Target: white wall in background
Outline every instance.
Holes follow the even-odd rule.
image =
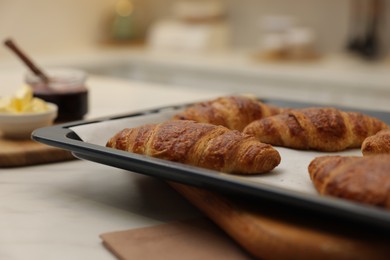
[[[0,39],[2,40],[7,37],[12,37],[27,51],[37,53],[38,52],[52,53],[79,48],[87,48],[97,43],[102,31],[104,24],[104,20],[111,9],[115,0],[57,0],[53,1],[49,0],[0,0]],[[0,48],[0,59],[9,51]]]
[[[115,0],[0,0],[0,39],[10,36],[14,38],[29,51],[36,53],[40,52],[51,53],[77,49],[85,49],[98,45],[101,41],[102,35],[106,30],[108,14],[112,12]],[[349,18],[349,0],[265,0],[221,0],[227,5],[228,17],[234,36],[233,42],[235,47],[255,47],[262,32],[258,25],[260,18],[267,14],[291,15],[298,18],[301,23],[314,29],[318,36],[318,48],[323,51],[341,51],[346,44]],[[159,18],[170,15],[170,7],[172,3],[179,0],[135,0],[141,5],[143,22],[149,24]],[[5,49],[0,47],[0,59],[9,55]],[[390,9],[387,5],[387,14],[390,14]],[[389,1],[385,1],[390,5]]]

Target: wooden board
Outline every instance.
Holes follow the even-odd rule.
[[[18,140],[4,139],[0,137],[0,168],[9,167],[15,167],[33,165],[55,162],[64,161],[75,159],[75,157],[68,151],[48,146],[28,139],[24,140]]]
[[[214,192],[177,183],[169,182],[170,185],[194,205],[202,211],[216,224],[248,252],[257,258],[264,259],[388,259],[390,252],[390,234],[386,233],[381,234],[378,230],[370,230],[332,220],[328,220],[322,216],[315,215],[311,216],[299,211],[286,207],[281,208],[268,202],[252,202],[241,198],[231,197]]]

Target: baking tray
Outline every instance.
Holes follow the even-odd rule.
[[[105,141],[118,131],[124,129],[120,125],[127,122],[132,122],[130,127],[147,123],[166,120],[163,115],[172,115],[192,104],[176,105],[99,118],[91,120],[84,120],[46,127],[35,130],[32,134],[32,139],[45,144],[71,151],[78,158],[83,159],[170,181],[182,183],[226,193],[235,196],[246,197],[252,200],[272,202],[285,207],[310,213],[318,214],[324,218],[335,218],[361,226],[374,227],[386,232],[390,232],[390,210],[388,210],[340,199],[318,195],[312,185],[307,171],[308,161],[295,170],[288,166],[293,173],[289,174],[290,182],[294,182],[293,175],[300,170],[300,176],[306,176],[304,182],[305,189],[287,187],[288,179],[279,178],[278,185],[267,181],[273,173],[256,176],[240,176],[228,174],[141,155],[105,147]],[[390,125],[390,112],[366,110],[331,105],[347,111],[358,111],[379,118]],[[263,102],[283,107],[300,108],[320,105],[274,99],[267,99]],[[311,154],[306,151],[293,151],[300,154],[290,154],[289,150],[287,154],[281,154],[282,159],[294,163],[299,161],[294,157]],[[86,139],[91,136],[95,136],[100,134],[106,135],[100,144]],[[356,155],[356,151],[346,151],[346,155]],[[279,151],[286,148],[275,147]],[[319,156],[325,154],[320,152]]]

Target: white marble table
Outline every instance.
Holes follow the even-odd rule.
[[[102,246],[99,234],[112,231],[129,229],[199,216],[199,212],[162,181],[149,177],[87,161],[76,160],[74,161],[27,167],[0,169],[0,259],[116,259]],[[90,112],[87,118],[110,115],[148,108],[214,97],[225,93],[202,90],[181,89],[91,76],[88,81],[90,92]],[[0,75],[1,93],[10,92],[21,84],[20,72],[12,71]]]
[[[202,214],[163,182],[149,177],[87,161],[76,160],[67,162],[18,168],[0,169],[0,259],[116,259],[102,245],[99,235],[106,232],[135,228],[198,216]],[[162,106],[212,98],[220,95],[229,94],[229,90],[215,90],[183,88],[138,82],[95,76],[91,76],[87,83],[90,90],[90,111],[87,118],[91,118],[119,114]],[[0,74],[0,95],[13,92],[22,82],[22,70],[9,70],[1,69]],[[377,108],[376,99],[366,99],[364,107]],[[357,100],[353,100],[347,96],[340,96],[340,100],[348,99],[348,103],[362,104]],[[315,95],[319,100],[333,101],[326,96]]]

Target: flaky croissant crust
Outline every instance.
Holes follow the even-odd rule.
[[[182,112],[174,116],[173,119],[178,120],[191,120],[199,122],[225,126],[230,129],[242,131],[246,125],[255,120],[283,112],[286,109],[266,104],[253,97],[245,96],[227,96],[225,97],[220,97],[213,100],[197,103],[187,108]]]
[[[366,138],[363,143],[361,149],[364,156],[370,155],[381,154],[390,154],[390,129],[385,129],[380,131],[374,135]]]
[[[383,129],[388,127],[385,123],[375,118],[356,112],[346,112],[333,108],[314,108],[295,109],[288,112],[254,121],[247,126],[243,132],[254,136],[262,142],[268,143],[274,145],[306,150],[309,149],[332,152],[339,151],[349,148],[359,148],[366,137],[374,134]]]
[[[333,196],[359,202],[383,207],[390,208],[390,155],[376,155],[374,156],[361,157],[355,156],[326,156],[318,157],[311,161],[308,167],[309,173],[315,187],[320,194]]]
[[[229,173],[246,174],[251,174],[264,173],[270,171],[278,165],[281,159],[279,153],[270,145],[264,144],[250,136],[234,130],[230,130],[225,127],[185,120],[173,120],[158,124],[154,124],[146,125],[134,128],[128,128],[119,132],[107,142],[107,146],[118,149],[168,160],[207,168]]]

